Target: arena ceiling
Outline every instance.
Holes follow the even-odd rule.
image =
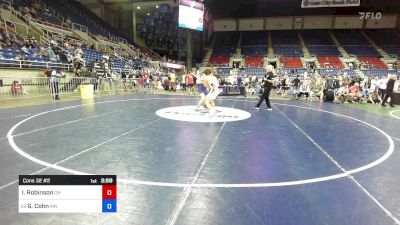
[[[243,18],[256,17],[279,16],[291,16],[314,15],[358,15],[358,11],[379,11],[385,13],[400,13],[400,0],[361,0],[361,7],[329,8],[319,8],[307,9],[301,8],[301,0],[204,0],[214,18]],[[156,5],[164,3],[170,4],[172,6],[177,4],[180,0],[166,0],[162,1],[152,0],[81,0],[81,2],[96,4],[102,4],[114,10],[136,10],[137,15],[145,15],[153,9]],[[141,6],[139,11],[136,6]]]

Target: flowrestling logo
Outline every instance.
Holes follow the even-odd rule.
[[[180,106],[178,107],[172,107],[161,109],[156,112],[157,115],[163,118],[174,120],[190,122],[200,122],[204,123],[223,122],[230,122],[243,120],[247,119],[251,117],[250,113],[245,111],[233,108],[221,107],[216,107],[214,111],[212,112],[205,110],[200,110],[195,106]]]
[[[368,19],[376,20],[380,20],[382,17],[382,13],[380,12],[359,12],[360,18],[362,20],[370,20]]]

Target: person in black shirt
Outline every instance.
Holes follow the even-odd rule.
[[[267,68],[267,73],[264,79],[264,90],[260,98],[258,103],[254,108],[255,110],[259,110],[259,108],[264,99],[266,99],[265,100],[267,107],[266,111],[271,111],[272,109],[269,98],[270,92],[272,88],[273,84],[274,77],[275,77],[272,71],[273,70],[273,66],[272,65],[268,65]]]
[[[292,80],[294,81],[292,81],[295,92],[297,93],[299,89],[301,81],[299,78],[298,74],[295,79]]]
[[[398,78],[394,75],[392,75],[387,83],[386,92],[386,93],[381,105],[383,106],[387,106],[385,104],[390,96],[391,99],[390,106],[391,107],[395,107],[393,103],[393,93],[394,85],[397,79]]]

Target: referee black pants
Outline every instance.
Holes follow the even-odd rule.
[[[54,82],[50,82],[50,87],[53,100],[58,100],[59,98],[59,82],[57,81],[52,81]]]
[[[393,90],[386,90],[386,93],[383,99],[382,104],[382,105],[386,105],[385,104],[390,96],[391,99],[390,106],[393,106],[393,99],[392,101],[393,97]]]
[[[264,100],[264,98],[267,106],[267,108],[272,108],[270,102],[269,98],[271,89],[273,88],[271,87],[265,87],[263,92],[256,107],[259,107]]]

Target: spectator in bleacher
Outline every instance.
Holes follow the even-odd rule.
[[[6,32],[5,31],[5,26],[3,22],[4,21],[0,21],[0,33]]]
[[[72,22],[70,18],[68,17],[66,21],[66,26],[67,24],[68,29],[72,29]]]
[[[21,51],[22,51],[26,54],[32,54],[28,51],[30,50],[25,46],[23,46],[21,47]]]
[[[49,59],[51,62],[55,62],[57,59],[56,60],[56,55],[52,48],[48,47],[47,50],[47,55]]]
[[[79,58],[75,58],[73,62],[74,62],[73,64],[74,68],[74,72],[75,76],[79,76],[81,75],[81,71],[83,67],[84,63],[84,60],[83,59],[78,57]]]
[[[397,79],[397,77],[396,75],[392,75],[391,77],[390,75],[387,83],[386,86],[386,91],[385,96],[383,100],[381,105],[383,106],[387,106],[385,104],[389,98],[391,99],[390,103],[390,107],[394,107],[393,101],[393,97],[394,85]]]
[[[73,57],[71,53],[71,52],[68,51],[67,56],[67,60],[68,64],[74,63],[73,62]]]

